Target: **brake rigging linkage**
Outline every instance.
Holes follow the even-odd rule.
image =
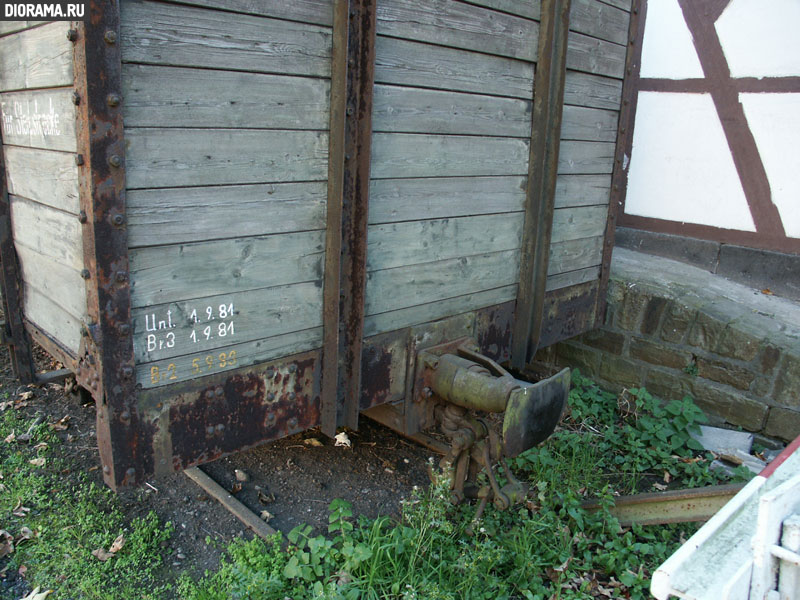
[[[570,383],[570,370],[565,369],[551,377],[535,383],[531,383],[516,379],[492,359],[478,353],[474,342],[468,341],[457,347],[456,354],[447,353],[439,355],[425,349],[419,355],[425,370],[426,394],[436,401],[433,417],[450,443],[449,451],[440,464],[448,470],[452,503],[459,504],[467,497],[480,499],[475,519],[481,517],[489,500],[499,511],[524,501],[529,491],[528,486],[513,475],[506,461],[543,441],[552,434],[564,409]],[[504,414],[501,436],[490,424],[488,420],[470,415],[471,410]],[[496,465],[502,468],[507,483],[500,488],[495,470]],[[490,484],[479,487],[474,483],[482,471]]]

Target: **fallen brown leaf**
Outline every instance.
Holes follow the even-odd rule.
[[[34,533],[29,527],[23,526],[20,530],[20,534],[17,540],[17,544],[21,541],[29,540],[34,537]]]
[[[761,290],[761,293],[765,295],[774,295],[774,293],[768,288],[766,288]]]
[[[273,517],[272,513],[266,510],[262,510],[260,513],[260,517],[263,521],[267,522],[271,520]]]
[[[108,552],[103,548],[99,548],[92,551],[92,555],[102,562],[104,562],[110,559],[114,556],[114,553]]]
[[[667,472],[666,469],[664,472],[663,479],[665,483],[670,483],[672,477],[668,470]]]
[[[242,487],[242,483],[239,482],[235,482],[237,483],[234,483],[231,489],[231,494],[235,494],[241,491],[243,486]]]
[[[20,396],[18,400],[21,401],[26,401],[31,399],[35,396],[33,391],[24,391]]]
[[[49,594],[53,593],[53,590],[40,591],[40,587],[36,587],[30,594],[20,599],[23,600],[44,600]]]
[[[664,491],[668,489],[668,486],[663,484],[655,483],[654,482],[653,487],[659,491]]]
[[[17,504],[12,510],[12,514],[19,517],[24,518],[31,509],[22,505],[22,501],[18,500]]]
[[[115,554],[121,550],[125,546],[126,541],[123,535],[121,533],[114,541],[108,550],[113,554]]]
[[[0,530],[0,559],[14,552],[14,538],[8,531],[4,530]]]
[[[46,458],[42,457],[37,458],[29,460],[30,464],[37,467],[41,467],[45,465],[46,463]]]
[[[52,423],[48,425],[51,430],[56,431],[63,431],[69,428],[68,423],[70,419],[70,415],[66,415],[59,420],[59,421]]]
[[[33,446],[34,451],[35,450],[39,450],[48,448],[48,444],[45,442],[41,442]]]
[[[247,482],[249,479],[249,475],[244,471],[239,469],[235,469],[234,472],[237,481],[242,482]]]
[[[258,492],[258,499],[260,503],[265,505],[274,502],[275,498],[274,494],[267,494],[260,490]]]
[[[4,442],[8,444],[13,443],[16,439],[16,435],[14,431],[12,431],[4,440]]]
[[[319,447],[323,446],[323,444],[319,439],[312,437],[303,440],[303,444],[314,447]]]

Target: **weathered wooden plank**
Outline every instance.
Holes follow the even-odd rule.
[[[249,238],[236,238],[210,242],[134,249],[130,252],[132,291],[132,306],[136,308],[177,301],[309,281],[321,281],[324,243],[324,230]]]
[[[521,98],[527,100],[532,98],[534,67],[531,63],[416,42],[380,36],[376,37],[375,82],[381,83],[431,88]]]
[[[554,210],[552,238],[550,243],[600,236],[604,235],[608,211],[607,206],[600,205],[558,209]]]
[[[570,11],[570,29],[578,32],[618,44],[626,45],[630,18],[629,12],[614,7],[597,0],[571,0]]]
[[[38,88],[48,88],[72,85],[73,81],[72,45],[65,35],[70,26],[69,22],[54,22],[43,26],[25,30],[18,33],[0,38],[0,91],[7,91]]]
[[[602,0],[604,3],[629,12],[631,11],[632,4],[631,0]]]
[[[603,236],[588,238],[551,243],[548,267],[548,276],[559,274],[599,265],[602,261]]]
[[[80,320],[65,310],[37,289],[29,285],[25,285],[23,289],[23,302],[25,317],[32,322],[40,329],[47,333],[64,347],[77,355],[79,351],[81,336],[81,325]]]
[[[463,0],[466,2],[474,5],[486,7],[536,20],[540,19],[541,4],[540,0]]]
[[[151,2],[122,2],[121,7],[121,44],[123,61],[179,66],[204,67],[254,72],[320,76],[328,77],[330,73],[331,47],[331,34],[328,28],[286,21],[190,7]]]
[[[570,30],[568,38],[567,68],[599,75],[613,77],[621,80],[624,76],[626,52],[626,47],[617,44],[581,34]]]
[[[369,316],[365,317],[364,336],[370,336],[420,324],[506,302],[516,298],[517,285],[511,285],[456,297],[430,303]]]
[[[330,85],[328,80],[313,78],[173,67],[125,64],[123,68],[124,119],[126,127],[189,127],[214,128],[301,129],[327,130],[328,126]]]
[[[622,81],[607,77],[593,75],[568,69],[565,80],[565,95],[564,99],[565,105],[572,105],[614,110],[619,110],[621,103]]]
[[[265,339],[237,344],[209,353],[199,353],[186,355],[170,360],[136,366],[136,382],[147,388],[170,384],[220,372],[260,363],[314,349],[319,348],[322,342],[322,327]]]
[[[15,241],[78,272],[84,268],[81,225],[75,216],[10,194],[12,229]]]
[[[69,88],[56,88],[58,89],[0,93],[0,112],[2,112],[2,135],[4,143],[13,145],[75,152],[77,147],[75,122],[76,110],[72,98],[73,89]]]
[[[619,111],[614,111],[566,105],[563,109],[561,136],[561,140],[601,141],[606,142],[615,142]]]
[[[135,128],[126,131],[126,142],[128,146],[126,178],[129,189],[142,188],[303,181],[323,181],[327,175],[328,134],[321,132],[309,131]]]
[[[0,36],[3,36],[20,31],[26,30],[38,25],[42,25],[42,22],[38,21],[0,21]]]
[[[505,136],[530,138],[532,101],[453,92],[381,85],[375,85],[372,122],[374,132],[390,132]]]
[[[77,215],[79,211],[78,168],[75,162],[74,154],[68,153],[12,146],[4,146],[8,192]]]
[[[547,277],[546,291],[550,291],[575,285],[599,279],[600,273],[600,266],[595,266],[575,271],[549,276]]]
[[[557,179],[555,199],[555,209],[580,206],[608,204],[611,184],[611,175],[559,175]]]
[[[15,247],[19,260],[23,281],[37,290],[79,320],[87,313],[85,283],[80,276],[80,272],[69,266],[65,265],[26,246],[15,240]]]
[[[303,23],[331,26],[332,22],[333,4],[332,0],[293,0],[289,2],[278,0],[255,1],[251,0],[175,0],[176,3],[211,8],[221,9],[227,11],[296,21]]]
[[[377,7],[377,34],[395,37],[535,62],[538,46],[538,23],[509,14],[490,11],[485,8],[453,0],[381,0]]]
[[[157,361],[200,352],[210,352],[234,344],[257,340],[322,326],[322,289],[313,282],[303,283],[228,294],[142,308],[133,311],[134,341],[134,352],[137,363]],[[233,314],[220,319],[218,307],[233,308]],[[210,307],[213,317],[208,320],[206,312]],[[159,323],[164,323],[167,328],[158,330]]]
[[[368,233],[367,267],[369,271],[433,262],[454,258],[516,249],[520,248],[524,216],[522,212],[513,213],[418,221],[411,221],[369,226]]]
[[[526,178],[518,176],[498,177],[467,177],[408,179],[383,179],[370,181],[369,224],[386,223],[430,218],[434,219],[484,214],[516,212],[524,209]]]
[[[519,252],[511,250],[489,254],[464,257],[419,265],[415,265],[370,272],[367,277],[365,308],[365,314],[372,315],[505,286],[516,283],[519,272]]]
[[[613,169],[615,143],[603,142],[563,141],[560,144],[560,151],[558,169],[558,174],[610,174]]]
[[[411,134],[377,133],[373,135],[371,173],[374,178],[463,176],[524,175],[527,171],[529,141],[523,139],[467,136],[444,136]]]
[[[257,185],[190,187],[150,190],[131,190],[127,196],[128,241],[131,248],[164,244],[166,240],[173,244],[236,237],[246,237],[320,229],[324,229],[326,210],[326,182],[310,182]]]

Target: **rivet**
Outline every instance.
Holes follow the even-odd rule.
[[[215,388],[215,394],[217,397],[221,397],[224,395],[224,391],[222,387],[220,386],[219,386]]]
[[[119,325],[118,330],[121,335],[128,335],[130,332],[130,325],[126,323],[124,323]]]
[[[350,160],[351,156],[349,153],[346,153],[345,155],[345,159],[348,160]]]
[[[77,41],[78,37],[78,33],[77,30],[73,29],[69,29],[67,32],[66,36],[69,41],[73,42]]]
[[[110,474],[111,470],[109,466],[105,465],[107,466],[103,466],[103,471],[106,475]]]
[[[81,210],[78,216],[78,218],[79,222],[83,224],[87,222],[89,220],[85,211]]]
[[[77,106],[78,105],[80,104],[80,95],[77,91],[73,91],[72,96],[72,100],[73,104]]]
[[[115,277],[117,282],[119,283],[123,283],[127,281],[128,275],[126,271],[120,271],[118,272],[117,272]]]
[[[349,107],[346,109],[346,113],[348,116],[352,116],[354,112],[354,111],[353,107]]]
[[[83,279],[88,280],[90,277],[90,273],[88,269],[83,269],[80,274]]]
[[[113,167],[120,167],[122,163],[121,157],[120,156],[115,154],[110,157],[108,163]]]
[[[76,154],[75,157],[75,165],[80,166],[84,164],[84,158],[82,154]]]
[[[111,30],[107,30],[104,35],[104,39],[108,44],[112,44],[116,43],[117,37],[117,35],[115,31]]]
[[[268,392],[267,395],[267,400],[270,401],[274,401],[275,397],[275,394],[272,392]]]
[[[121,101],[121,99],[119,95],[115,93],[112,93],[107,96],[107,102],[108,106],[113,107],[115,107],[119,105]]]
[[[135,469],[132,467],[126,470],[126,476],[130,478],[131,478],[135,477],[136,473]]]
[[[297,371],[297,367],[295,364],[291,364],[288,369],[290,373],[294,373]]]
[[[121,226],[125,223],[125,219],[124,215],[120,214],[114,214],[112,218],[112,223],[117,226]]]
[[[289,397],[288,395],[289,400],[293,400],[292,401],[296,399],[296,393],[294,392],[290,392]]]
[[[130,366],[126,366],[122,368],[122,377],[128,379],[132,377],[134,373],[134,369]]]
[[[120,414],[120,418],[124,421],[126,421],[130,420],[131,416],[130,412],[126,410]]]

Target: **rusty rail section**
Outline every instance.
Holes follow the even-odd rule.
[[[97,403],[97,434],[105,481],[112,488],[142,482],[145,473],[153,473],[152,434],[138,415],[134,379],[134,357],[132,336],[125,193],[125,158],[123,134],[121,84],[121,54],[119,46],[119,5],[114,0],[90,0],[88,22],[75,22],[74,70],[77,99],[77,124],[80,203],[83,228],[84,270],[82,274],[86,282],[89,321],[84,327],[76,374],[78,382],[91,393]]]
[[[520,256],[520,273],[516,313],[512,342],[511,363],[514,368],[521,369],[530,361],[538,346],[541,332],[554,207],[564,93],[570,0],[542,0],[538,55],[534,86],[532,128],[523,238]]]
[[[361,358],[363,343],[369,180],[371,148],[371,123],[375,54],[376,0],[338,0],[334,7],[334,30],[331,99],[331,129],[323,320],[322,431],[332,436],[340,424],[357,430],[361,380]]]

